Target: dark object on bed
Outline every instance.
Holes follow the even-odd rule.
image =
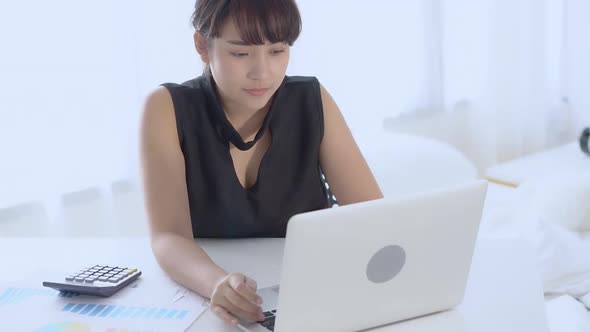
[[[579,140],[582,151],[589,156],[590,156],[589,138],[590,138],[590,127],[586,128],[585,128],[582,133]]]

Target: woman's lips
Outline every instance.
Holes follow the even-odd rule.
[[[267,88],[265,89],[243,89],[249,94],[255,96],[261,96],[265,94],[269,89]]]

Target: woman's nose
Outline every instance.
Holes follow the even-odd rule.
[[[258,56],[254,58],[252,64],[248,74],[248,78],[256,80],[266,80],[270,74],[270,67],[266,56]]]

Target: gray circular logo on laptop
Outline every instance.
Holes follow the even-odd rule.
[[[373,255],[367,266],[367,276],[370,281],[376,283],[383,283],[392,279],[400,272],[404,265],[406,260],[406,254],[404,249],[397,245],[391,245],[383,248]]]

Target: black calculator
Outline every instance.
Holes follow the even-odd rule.
[[[43,286],[55,289],[64,292],[76,292],[81,294],[108,297],[112,295],[139,277],[143,273],[136,268],[123,267],[100,265],[94,265],[82,269],[74,273],[65,276],[63,280],[47,281],[43,281]]]

